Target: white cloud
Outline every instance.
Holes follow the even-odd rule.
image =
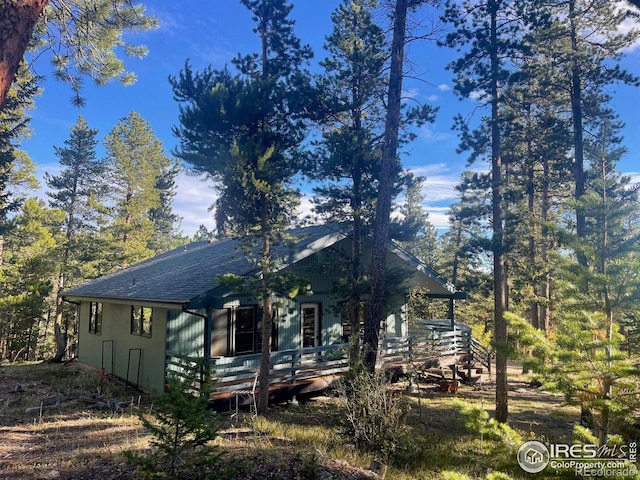
[[[186,23],[184,19],[181,15],[174,14],[162,9],[152,8],[156,6],[151,7],[149,13],[157,17],[159,26],[158,30],[164,35],[174,37],[182,30],[181,26]]]
[[[300,220],[308,220],[312,218],[314,214],[313,213],[313,204],[311,195],[307,194],[308,193],[303,193],[301,198],[301,202],[297,210],[297,218]]]
[[[427,165],[419,167],[410,168],[410,171],[417,175],[425,177],[426,181],[424,183],[422,192],[425,197],[427,203],[431,202],[452,201],[456,199],[456,193],[454,188],[457,184],[459,180],[459,172],[454,172],[445,164],[439,163],[437,164]]]
[[[409,168],[415,175],[422,176],[427,176],[443,173],[449,172],[449,166],[444,163],[434,163],[432,164],[414,167]]]
[[[429,215],[429,221],[435,228],[440,229],[448,228],[449,224],[448,211],[449,207],[436,207],[425,205],[425,209]]]
[[[473,100],[478,101],[485,99],[487,96],[487,92],[483,90],[477,90],[470,92],[469,97],[469,98]]]
[[[435,131],[431,125],[425,125],[420,128],[420,138],[424,140],[425,142],[430,143],[446,140],[452,137],[449,132],[441,132]]]
[[[194,177],[183,172],[178,175],[176,182],[176,195],[174,199],[173,208],[174,213],[182,218],[181,227],[185,235],[192,236],[198,229],[201,224],[205,225],[208,230],[214,229],[215,225],[213,214],[208,208],[215,202],[217,196],[212,187],[212,183],[202,177]],[[313,206],[311,194],[303,193],[296,215],[296,220],[313,222]]]
[[[630,33],[638,29],[638,25],[637,20],[627,17],[618,27],[617,34],[625,35]],[[632,5],[628,2],[617,2],[616,9],[619,10],[621,9],[626,10],[630,9],[636,12],[636,13],[640,13],[640,9],[639,9]],[[630,46],[623,50],[629,52],[640,50],[640,38],[637,38],[635,42]]]
[[[438,89],[443,92],[451,91],[452,90],[450,86],[446,84],[441,84],[437,86]]]
[[[213,212],[209,212],[209,208],[215,201],[216,195],[212,188],[211,181],[205,181],[203,176],[199,177],[188,175],[183,171],[176,177],[176,196],[174,197],[173,208],[174,213],[182,218],[181,227],[185,235],[192,236],[198,229],[201,224],[205,225],[208,230],[212,230],[215,225],[213,217]]]

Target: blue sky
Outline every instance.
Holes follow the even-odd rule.
[[[78,116],[83,115],[91,127],[99,130],[98,138],[102,139],[121,118],[136,110],[150,125],[169,153],[178,144],[170,129],[177,123],[178,108],[167,79],[171,75],[177,75],[188,59],[197,70],[209,65],[220,69],[237,54],[257,51],[258,45],[249,12],[236,0],[156,0],[147,2],[149,12],[160,19],[160,29],[139,36],[139,42],[149,46],[149,55],[141,60],[127,60],[127,67],[137,73],[138,81],[132,86],[124,87],[116,82],[103,87],[92,86],[88,80],[84,92],[87,102],[84,108],[72,107],[70,100],[72,92],[68,86],[52,79],[46,59],[38,59],[34,65],[36,72],[47,76],[42,95],[36,99],[36,108],[32,113],[33,136],[22,144],[38,167],[39,176],[46,171],[53,174],[59,171],[53,146],[62,146]],[[422,41],[411,44],[407,50],[411,72],[404,85],[407,95],[440,108],[436,122],[422,129],[414,142],[406,148],[402,158],[404,166],[427,178],[424,192],[426,196],[425,206],[433,223],[440,228],[446,226],[446,207],[455,199],[453,188],[466,165],[466,157],[456,154],[457,138],[451,127],[455,114],[480,115],[473,100],[459,101],[452,92],[452,73],[444,68],[454,57],[455,51],[437,47],[434,42]],[[212,229],[213,221],[207,208],[214,202],[215,194],[210,185],[196,178],[181,174],[178,180],[174,211],[182,217],[182,230],[189,235],[193,234],[201,223]],[[624,137],[629,152],[619,168],[640,182],[640,89],[615,85],[609,88],[614,100],[613,105],[625,124]],[[296,34],[314,49],[316,62],[326,56],[322,48],[325,36],[331,32],[330,14],[339,4],[340,0],[294,0],[293,16],[296,21]],[[640,46],[626,53],[622,66],[640,76]],[[428,24],[438,17],[438,12],[424,8],[415,20]],[[302,209],[310,207],[306,199]]]

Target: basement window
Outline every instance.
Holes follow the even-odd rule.
[[[151,337],[152,325],[153,309],[149,307],[136,306],[134,304],[131,308],[131,335],[138,335],[147,337]]]
[[[89,327],[89,333],[101,335],[102,329],[102,314],[103,304],[99,302],[90,302]]]

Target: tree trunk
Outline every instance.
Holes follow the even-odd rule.
[[[64,332],[62,328],[63,322],[63,314],[64,306],[61,294],[64,288],[65,279],[65,275],[62,270],[59,274],[57,295],[56,298],[56,306],[54,330],[56,350],[55,357],[51,360],[55,363],[60,363],[62,360],[67,350],[67,335],[65,330]]]
[[[574,154],[574,162],[573,169],[575,186],[574,197],[576,201],[579,201],[585,192],[584,153],[583,128],[582,95],[581,68],[576,57],[578,55],[577,34],[578,36],[575,17],[575,0],[569,0],[569,12],[571,47],[574,57],[572,62],[570,95],[573,126]],[[579,239],[585,236],[586,223],[584,209],[578,204],[576,206],[576,234]],[[585,255],[579,251],[577,257],[579,264],[583,266],[587,266],[587,260]]]
[[[496,420],[502,423],[506,423],[508,419],[507,360],[506,354],[507,330],[506,320],[504,315],[507,307],[507,277],[504,260],[504,246],[502,178],[501,136],[499,118],[500,111],[499,70],[497,31],[497,14],[499,7],[499,0],[489,1],[491,48],[490,58],[492,74],[491,87],[491,108],[492,192],[492,220],[493,238],[492,243],[494,275],[494,340],[497,346],[496,353]]]
[[[527,172],[528,179],[527,184],[527,203],[529,219],[528,260],[531,267],[537,264],[537,241],[539,229],[534,220],[535,216],[535,184],[536,180],[535,171],[535,161],[532,152],[531,140],[529,139],[527,143],[527,157],[528,161]],[[530,323],[535,329],[540,329],[540,316],[539,302],[535,295],[530,304]],[[535,284],[535,279],[532,283]],[[537,290],[534,287],[534,292]]]
[[[404,49],[408,0],[397,0],[394,15],[394,29],[393,34],[386,120],[384,136],[384,143],[375,222],[371,270],[371,297],[369,303],[368,315],[366,316],[364,337],[365,361],[368,370],[374,371],[377,358],[380,326],[385,312],[385,302],[386,260],[392,196],[392,191],[397,169],[397,159],[398,139],[401,109],[401,103],[403,72]]]
[[[271,227],[269,221],[269,213],[266,195],[263,193],[261,197],[261,227],[262,245],[261,249],[262,271],[262,329],[261,356],[259,378],[259,388],[257,397],[257,414],[264,416],[268,416],[269,386],[269,378],[271,363],[270,359],[272,335],[272,316],[273,306],[272,293],[270,283],[271,271],[272,267],[271,262]]]
[[[539,315],[540,329],[544,331],[547,336],[550,328],[551,304],[551,268],[549,264],[549,253],[551,246],[549,229],[547,225],[550,209],[550,171],[549,160],[545,154],[543,161],[542,195],[541,202],[541,214],[543,225],[541,232],[541,257],[545,270],[543,278],[541,282],[539,296],[544,297],[544,302],[541,306]]]
[[[49,0],[0,0],[0,109],[4,103],[7,95],[30,40],[35,26],[41,14]]]
[[[355,365],[359,355],[360,325],[361,311],[362,309],[361,300],[362,276],[361,267],[363,228],[361,214],[361,201],[359,197],[360,188],[359,183],[355,177],[354,179],[354,218],[353,227],[352,266],[353,283],[349,308],[351,326],[350,351],[349,357],[351,365]]]

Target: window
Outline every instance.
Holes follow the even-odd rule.
[[[313,303],[303,303],[301,306],[301,332],[302,348],[315,347],[320,346],[321,342],[319,304]]]
[[[233,331],[230,338],[233,340],[233,355],[239,355],[252,354],[261,352],[262,338],[262,310],[254,306],[234,307],[232,317]],[[271,351],[277,351],[277,323],[274,319],[272,322],[272,334]]]
[[[348,311],[342,313],[341,319],[342,331],[342,343],[349,343],[354,333],[352,324],[351,319],[352,313]],[[359,332],[354,332],[362,337],[364,326],[364,316],[365,306],[364,302],[361,302],[357,312],[359,319]]]
[[[103,304],[98,302],[90,302],[89,328],[89,332],[97,335],[101,335],[102,325],[102,312]]]
[[[136,335],[151,337],[152,327],[152,317],[153,309],[148,307],[136,306],[131,306],[131,334]]]
[[[252,306],[248,308],[237,308],[235,314],[235,351],[236,355],[254,353],[255,343],[255,334],[257,327],[255,320],[255,310]]]

